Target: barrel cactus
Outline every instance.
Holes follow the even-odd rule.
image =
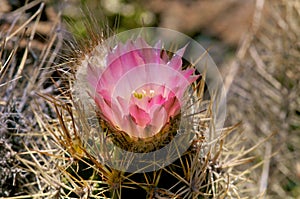
[[[59,15],[52,31],[51,41],[39,55],[40,64],[36,74],[40,77],[34,93],[40,99],[31,104],[30,115],[35,122],[26,135],[31,142],[25,143],[25,152],[14,154],[24,173],[30,173],[30,181],[25,185],[27,192],[20,197],[43,198],[128,198],[134,196],[138,198],[214,198],[239,197],[240,183],[246,181],[245,172],[238,166],[251,160],[247,155],[251,150],[244,150],[241,132],[231,137],[238,130],[237,126],[223,128],[225,114],[220,111],[224,104],[220,81],[213,86],[217,89],[211,89],[212,79],[218,78],[207,63],[213,63],[206,51],[200,51],[193,55],[193,43],[186,41],[178,45],[172,31],[144,28],[122,35],[112,32],[107,35],[107,30],[95,23],[93,18],[88,13],[86,23],[88,35],[85,39],[70,40],[67,34],[63,43],[60,30]],[[34,1],[20,9],[20,14],[36,5],[40,5],[40,9],[33,15],[38,16],[45,6],[44,2]],[[28,51],[33,53],[31,45],[27,45],[21,64],[25,64]],[[31,17],[27,21],[37,25],[40,18]],[[11,40],[16,33],[7,37],[2,47]],[[144,31],[149,29],[150,39],[147,34],[130,34]],[[37,29],[33,28],[31,34],[33,38]],[[151,38],[153,30],[160,32]],[[61,47],[64,43],[68,43],[67,47]],[[44,89],[45,84],[52,89]]]

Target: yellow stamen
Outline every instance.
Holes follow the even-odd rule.
[[[154,90],[150,90],[150,97],[153,97],[155,93]]]
[[[138,99],[142,99],[143,98],[143,94],[142,93],[138,93],[135,91],[134,90],[133,95],[134,97]]]
[[[146,90],[142,90],[142,91],[143,92],[139,93],[135,91],[132,92],[133,96],[138,99],[142,99],[142,98],[147,96],[151,98],[154,97],[155,91],[154,90],[150,90],[148,93]]]

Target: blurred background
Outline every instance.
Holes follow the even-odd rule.
[[[253,16],[255,4],[255,0],[241,0],[237,1],[227,0],[222,1],[210,0],[166,0],[162,1],[158,0],[149,1],[145,0],[126,1],[122,0],[109,0],[95,1],[88,0],[79,2],[77,1],[69,1],[64,6],[64,16],[79,20],[80,6],[77,4],[85,4],[97,19],[107,20],[110,27],[114,27],[119,32],[130,29],[146,26],[154,26],[168,28],[184,33],[198,41],[206,48],[210,48],[210,51],[216,63],[221,64],[236,48],[239,43],[242,36],[249,28]]]
[[[66,20],[71,20],[74,22],[73,26],[74,30],[70,30],[71,32],[76,30],[77,34],[86,34],[84,25],[82,22],[82,8],[88,8],[94,17],[101,23],[108,25],[111,29],[119,32],[144,26],[145,27],[149,26],[169,28],[183,33],[198,41],[207,49],[209,49],[210,53],[217,65],[221,66],[223,62],[233,55],[244,34],[249,30],[252,20],[255,8],[255,0],[225,0],[221,1],[213,0],[154,0],[150,1],[144,0],[133,0],[129,1],[121,0],[67,0],[63,1],[48,1],[38,29],[43,36],[48,34],[54,19],[58,12],[62,12],[62,17]],[[24,5],[25,1],[17,0],[1,0],[0,13],[12,11]],[[34,11],[38,8],[38,4],[27,12]]]
[[[296,0],[164,0],[134,0],[130,1],[120,0],[66,0],[64,1],[45,1],[46,5],[37,28],[37,33],[34,39],[33,48],[38,50],[43,48],[58,14],[61,13],[64,20],[73,20],[74,30],[64,30],[66,26],[62,27],[63,31],[77,32],[76,38],[86,35],[82,20],[81,7],[87,7],[95,18],[115,31],[119,32],[133,28],[149,26],[169,28],[183,33],[193,38],[207,49],[219,68],[227,91],[228,109],[227,126],[242,121],[245,147],[253,147],[270,135],[274,135],[252,150],[251,154],[257,157],[254,161],[245,166],[250,181],[243,186],[250,198],[265,194],[269,198],[300,198],[300,73],[300,3]],[[5,15],[23,6],[25,2],[20,0],[0,0],[0,27],[2,31],[7,30],[15,20]],[[27,11],[28,15],[33,14],[39,5],[38,4]],[[11,164],[2,162],[3,169]],[[19,45],[24,47],[26,43],[21,41]],[[3,150],[2,157],[6,156]],[[3,176],[2,180],[8,178]]]

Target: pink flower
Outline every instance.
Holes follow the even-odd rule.
[[[122,131],[132,137],[144,138],[152,136],[160,132],[165,125],[169,123],[171,118],[179,114],[181,111],[183,96],[188,86],[198,78],[194,73],[195,69],[190,69],[182,70],[182,58],[185,48],[178,50],[170,59],[166,52],[162,49],[160,41],[153,47],[149,46],[143,39],[139,38],[134,41],[132,39],[125,44],[119,43],[112,51],[107,54],[106,59],[105,66],[94,65],[90,63],[88,67],[87,79],[94,93],[90,93],[94,100],[100,110],[101,116],[110,126],[119,131]]]

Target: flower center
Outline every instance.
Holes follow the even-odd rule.
[[[153,89],[147,90],[142,89],[140,92],[134,91],[132,93],[133,96],[138,99],[143,99],[145,97],[153,98],[155,94],[155,91]]]

